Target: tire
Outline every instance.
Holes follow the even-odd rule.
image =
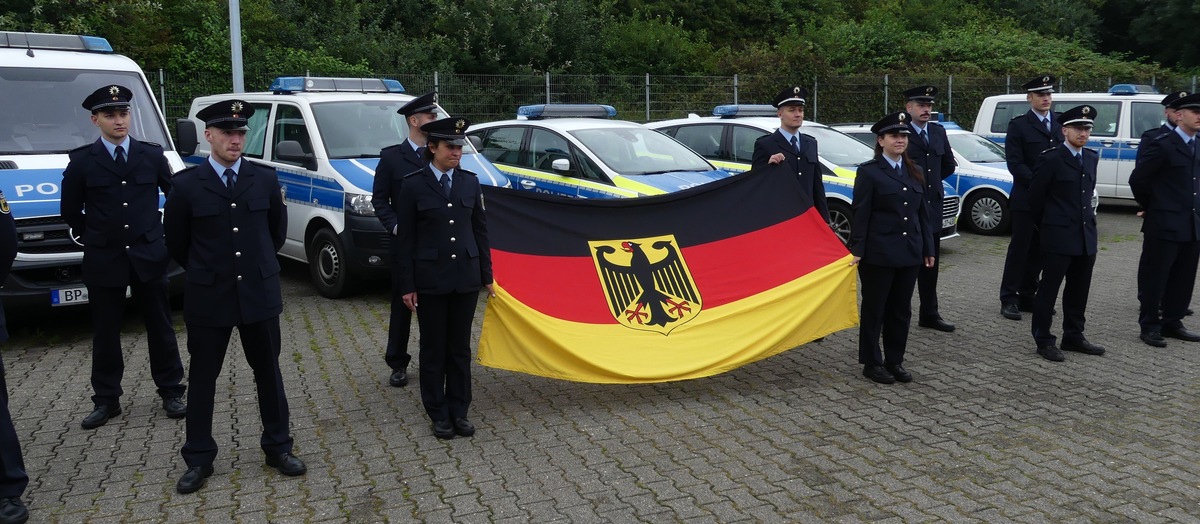
[[[834,232],[839,238],[843,244],[848,246],[851,233],[851,220],[852,214],[850,205],[839,200],[829,199],[827,203],[829,211],[829,222]]]
[[[963,212],[967,217],[971,229],[983,235],[1000,235],[1008,233],[1011,227],[1011,217],[1008,198],[999,192],[991,189],[981,189],[970,194],[964,203]]]
[[[310,273],[313,283],[319,293],[324,297],[333,299],[347,297],[353,293],[356,283],[348,264],[348,258],[339,238],[332,230],[325,228],[318,231],[313,237],[307,248],[307,256]]]

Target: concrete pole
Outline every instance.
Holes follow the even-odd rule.
[[[240,18],[240,0],[229,0],[230,20],[230,30],[231,50],[233,90],[236,93],[245,93],[242,57],[242,48]]]

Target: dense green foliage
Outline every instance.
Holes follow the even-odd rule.
[[[1190,0],[1038,0],[1011,1],[907,0],[546,0],[240,0],[247,77],[256,71],[350,75],[429,72],[496,74],[550,73],[632,75],[747,74],[809,78],[821,75],[902,73],[928,75],[1025,75],[1048,70],[1066,76],[1143,78],[1195,71],[1200,65],[1200,3]],[[0,30],[96,34],[108,38],[119,51],[136,59],[148,69],[161,67],[180,74],[225,73],[229,71],[228,0],[0,0]]]

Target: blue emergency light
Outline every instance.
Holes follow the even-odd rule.
[[[530,119],[572,117],[589,118],[614,118],[617,113],[613,106],[597,104],[542,104],[518,107],[517,116]]]
[[[778,115],[777,110],[774,106],[768,105],[760,105],[738,104],[736,105],[722,105],[714,107],[712,114],[715,116],[724,118],[743,117],[774,117]]]
[[[1159,92],[1154,86],[1141,84],[1116,84],[1111,86],[1108,92],[1113,95],[1119,95],[1123,96],[1141,94],[1159,94]]]
[[[404,93],[405,89],[399,81],[390,79],[364,78],[303,77],[277,77],[272,82],[268,90],[276,94],[286,94],[302,92],[347,92],[370,93]]]
[[[95,52],[106,53],[112,53],[113,49],[105,38],[93,36],[40,33],[6,32],[0,32],[0,48],[39,49]]]

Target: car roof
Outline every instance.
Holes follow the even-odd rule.
[[[250,102],[305,101],[310,103],[319,102],[365,100],[406,102],[416,97],[411,95],[396,93],[329,92],[301,92],[282,94],[277,94],[267,91],[260,92],[238,93],[211,95],[196,98],[197,101],[207,101],[229,98],[236,98]]]
[[[1112,94],[1105,92],[1064,92],[1060,93],[1053,93],[1052,100],[1056,102],[1061,101],[1118,101],[1127,100],[1160,102],[1167,95],[1161,94],[1136,94],[1124,95]],[[1023,93],[1009,94],[989,96],[987,99],[1002,101],[1022,101],[1026,100],[1027,95]]]
[[[566,132],[583,129],[595,129],[646,128],[641,124],[629,121],[591,118],[548,118],[544,119],[514,119],[475,124],[468,130],[468,134],[474,131],[505,125],[518,125],[544,128]]]
[[[682,125],[689,125],[705,123],[741,123],[766,130],[773,131],[779,127],[779,119],[774,117],[732,117],[734,118],[711,116],[695,116],[686,118],[676,119],[647,123],[647,127],[658,128]],[[809,127],[828,128],[829,126],[812,121],[804,120],[801,127]]]

